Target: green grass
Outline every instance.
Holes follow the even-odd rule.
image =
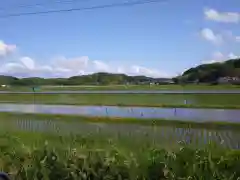
[[[216,90],[222,90],[227,89],[225,90],[234,89],[240,89],[240,86],[236,85],[218,85],[214,86],[208,85],[184,85],[186,86],[178,85],[134,85],[129,85],[127,86],[123,85],[119,85],[99,86],[86,86],[82,85],[84,86],[77,86],[73,87],[69,86],[63,87],[57,87],[49,86],[41,87],[41,89],[42,91],[47,90]]]
[[[106,139],[101,139],[98,137],[68,136],[57,136],[34,133],[25,133],[18,132],[9,134],[0,133],[0,169],[10,174],[12,179],[27,180],[39,179],[54,180],[77,180],[81,179],[98,180],[112,179],[113,180],[156,180],[160,179],[183,180],[193,179],[210,180],[220,179],[233,180],[240,178],[239,165],[240,167],[240,151],[236,150],[225,149],[212,145],[197,149],[193,147],[179,144],[178,146],[171,149],[167,149],[158,144],[150,143],[136,144],[134,140],[122,139],[111,140],[110,138]]]
[[[240,109],[240,94],[35,94],[35,104],[55,104],[78,105],[102,105],[133,106],[138,106],[161,107],[177,107],[200,108],[231,108]],[[0,103],[26,103],[33,104],[34,100],[34,96],[31,94],[0,94]],[[184,100],[188,100],[188,104],[184,106]]]
[[[52,122],[56,121],[60,121],[66,123],[87,123],[120,124],[134,124],[144,126],[163,126],[179,128],[183,128],[190,129],[195,128],[214,129],[218,130],[223,129],[240,130],[240,123],[222,122],[220,122],[209,119],[209,121],[202,122],[190,121],[177,120],[161,119],[148,119],[126,118],[122,118],[90,117],[85,116],[69,115],[62,115],[40,114],[30,114],[24,113],[26,114],[18,113],[0,113],[0,122],[4,123],[5,125],[9,122],[19,120],[44,120],[42,121],[51,120]]]
[[[86,139],[86,137],[90,143],[93,140],[101,144],[110,141],[116,141],[121,144],[123,144],[129,148],[134,148],[149,144],[156,143],[162,147],[167,148],[172,148],[177,146],[177,138],[171,135],[166,137],[159,137],[163,131],[169,134],[176,128],[170,128],[163,126],[157,131],[157,126],[148,124],[133,122],[123,121],[119,122],[114,119],[110,122],[106,120],[82,117],[75,117],[57,116],[57,117],[45,115],[40,115],[34,116],[26,114],[13,114],[5,113],[1,114],[0,121],[1,125],[0,128],[0,132],[7,132],[10,134],[16,134],[24,135],[26,141],[31,143],[36,133],[37,138],[48,137],[55,137],[55,135],[59,135],[65,137],[72,134],[74,136],[80,136]],[[41,129],[36,129],[37,125]],[[33,136],[28,134],[34,133]],[[141,129],[144,131],[137,131]],[[200,146],[202,144],[195,144]],[[42,136],[39,134],[44,133]],[[238,134],[238,131],[235,132]]]
[[[36,115],[28,114],[22,114],[0,113],[0,170],[9,173],[12,179],[27,180],[39,179],[54,180],[77,180],[81,179],[98,180],[112,179],[138,180],[160,180],[158,179],[184,180],[193,179],[212,180],[219,179],[234,180],[240,177],[240,173],[239,169],[240,163],[240,151],[227,148],[211,143],[208,145],[198,145],[195,141],[191,141],[191,144],[186,145],[183,138],[181,143],[177,143],[175,138],[171,137],[173,133],[171,129],[185,128],[190,134],[186,135],[191,137],[191,131],[194,132],[193,128],[204,128],[204,133],[206,133],[205,129],[211,128],[207,132],[211,133],[210,138],[214,135],[218,136],[223,131],[225,135],[226,123],[221,126],[210,126],[206,124],[199,125],[192,123],[168,121],[140,120],[135,119],[103,118],[98,117],[92,118],[86,117],[59,115],[50,115],[40,114]],[[35,131],[27,131],[17,127],[14,121],[19,123],[23,119],[30,120],[27,122],[40,121],[48,121],[48,126],[57,122],[63,123],[57,134],[49,131],[42,133]],[[90,123],[98,125],[111,124],[117,124],[111,128],[107,127],[95,132],[90,131],[84,124]],[[79,134],[74,134],[75,132],[70,130],[71,133],[66,134],[62,131],[68,128],[72,122],[75,127],[78,122],[80,127],[77,127]],[[238,124],[232,124],[229,128],[233,137],[238,141],[239,134],[236,128]],[[118,127],[125,124],[123,133],[118,134]],[[127,132],[127,127],[136,124],[134,131],[130,129],[131,133]],[[165,140],[160,136],[163,132],[167,136]],[[137,133],[138,128],[141,131]],[[29,124],[25,125],[29,128]],[[112,133],[108,133],[110,129]]]
[[[240,89],[240,85],[212,85],[203,84],[199,85],[184,85],[186,86],[178,85],[151,85],[153,86],[146,85],[127,85],[129,86],[122,85],[118,85],[98,86],[90,86],[86,85],[74,86],[65,86],[61,87],[57,86],[42,86],[39,91],[53,91],[70,90],[74,91],[83,90],[238,90]],[[32,87],[11,87],[7,88],[0,88],[0,90],[5,91],[32,91]]]
[[[219,144],[223,140],[227,143],[223,146],[230,147],[236,147],[237,143],[239,143],[240,131],[240,124],[234,123],[223,123],[213,122],[199,123],[179,121],[163,120],[153,120],[155,119],[142,120],[126,118],[124,119],[114,118],[84,117],[60,115],[51,115],[39,114],[35,115],[29,114],[22,114],[0,113],[0,131],[6,131],[13,132],[17,131],[30,132],[40,132],[63,135],[71,134],[78,135],[103,137],[103,139],[113,138],[117,139],[120,137],[129,139],[133,139],[137,143],[157,142],[165,147],[170,147],[175,146],[178,141],[186,140],[191,143],[196,147],[201,147],[207,141],[212,140]]]

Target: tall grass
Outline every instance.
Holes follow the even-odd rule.
[[[136,149],[131,147],[130,145],[126,146],[120,145],[119,142],[106,139],[104,143],[99,144],[93,139],[80,136],[71,136],[67,137],[59,136],[50,136],[38,134],[15,134],[15,136],[6,134],[0,135],[0,169],[10,175],[12,179],[23,180],[116,180],[158,180],[162,179],[181,180],[188,180],[193,179],[200,180],[214,180],[218,179],[225,180],[235,180],[240,178],[240,151],[219,148],[211,145],[201,149],[197,149],[189,147],[184,144],[179,144],[179,148],[175,148],[171,150],[167,150],[153,144],[144,145],[140,146]]]

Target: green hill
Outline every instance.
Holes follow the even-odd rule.
[[[2,75],[0,77],[0,85],[8,84],[12,84],[20,79],[18,79],[18,78],[10,76],[6,76]]]
[[[159,83],[163,83],[163,84],[167,83],[171,81],[171,79],[165,78],[154,78],[143,76],[130,76],[123,74],[117,74],[107,73],[99,72],[101,73],[96,73],[88,75],[76,76],[75,76],[68,78],[41,78],[37,77],[19,78],[14,77],[10,76],[0,76],[0,84],[11,85],[25,86],[38,85],[101,85],[120,84],[124,84],[128,83],[133,84],[142,84],[144,83],[149,84],[150,82]]]
[[[237,79],[240,78],[240,59],[232,59],[224,62],[218,63],[207,64],[203,64],[193,68],[191,68],[186,71],[182,74],[182,76],[177,77],[178,80],[184,82],[194,82],[207,83],[216,82],[220,79],[218,78],[233,78]]]

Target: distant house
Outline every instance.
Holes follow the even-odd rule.
[[[221,77],[218,79],[218,83],[221,84],[229,84],[240,83],[240,78],[238,77]]]
[[[158,85],[165,84],[174,84],[174,81],[171,79],[161,79],[163,80],[158,80],[154,82],[154,83]]]
[[[7,85],[1,85],[1,87],[7,87]]]
[[[136,84],[143,85],[155,85],[170,84],[174,84],[174,81],[172,79],[162,78],[157,78],[159,79],[155,78],[157,79],[143,80],[140,81]]]

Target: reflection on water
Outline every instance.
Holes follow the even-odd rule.
[[[97,133],[106,134],[110,137],[119,136],[130,136],[137,140],[142,140],[146,139],[159,143],[166,142],[171,143],[175,143],[180,141],[184,141],[188,143],[199,145],[208,143],[210,141],[217,143],[230,148],[239,149],[240,139],[240,131],[224,130],[218,130],[196,129],[181,128],[160,126],[143,126],[135,124],[117,124],[97,123],[75,122],[54,121],[48,120],[13,120],[8,123],[8,128],[4,123],[2,128],[9,129],[26,131],[37,132],[45,132],[61,134],[61,135],[68,134],[79,134],[84,135]]]
[[[140,107],[128,107],[106,106],[81,106],[59,105],[42,105],[36,104],[38,105],[24,104],[0,104],[0,112],[11,112],[32,113],[55,114],[67,114],[78,115],[110,117],[127,117],[140,118],[138,119],[145,118],[161,118],[175,120],[195,121],[199,121],[203,122],[206,121],[235,122],[239,122],[240,116],[240,110],[220,109],[203,109],[181,108],[162,108]]]

